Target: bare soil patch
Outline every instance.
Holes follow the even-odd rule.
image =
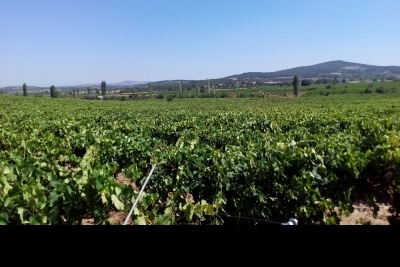
[[[392,215],[389,210],[391,205],[387,203],[378,203],[379,209],[378,215],[375,219],[373,215],[373,210],[369,206],[362,203],[356,203],[352,206],[354,207],[354,212],[348,217],[342,216],[341,219],[340,225],[390,225],[389,221]]]

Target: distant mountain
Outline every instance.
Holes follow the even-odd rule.
[[[319,77],[332,77],[336,76],[343,77],[354,77],[383,75],[387,76],[394,75],[400,75],[400,66],[378,66],[355,63],[348,62],[337,60],[339,61],[332,61],[309,66],[304,66],[273,72],[251,72],[225,77],[229,79],[235,78],[239,80],[245,79],[260,78],[274,79],[281,78],[290,78],[296,75],[303,78],[312,77],[316,78]]]
[[[213,84],[228,84],[235,81],[248,83],[253,81],[266,82],[278,82],[276,81],[286,82],[298,74],[299,78],[331,78],[335,77],[342,78],[362,78],[365,80],[376,78],[380,79],[385,78],[391,80],[400,78],[400,66],[378,66],[355,63],[337,60],[309,66],[304,66],[273,72],[249,72],[216,79],[212,79],[209,81]],[[117,83],[107,83],[107,87],[121,87],[137,85],[143,85],[148,83],[151,81],[137,81],[127,80]],[[160,90],[165,87],[169,89],[179,83],[180,80],[170,80],[166,81],[151,82],[155,85],[153,86],[158,86]],[[95,83],[91,84],[84,84],[72,86],[55,86],[58,88],[63,88],[67,90],[74,88],[100,87],[102,83]],[[3,91],[14,92],[18,90],[22,90],[22,85],[10,86],[2,88]],[[28,85],[28,90],[48,90],[48,87],[37,87]],[[186,83],[204,84],[206,80],[200,80],[196,81],[192,80],[187,80],[183,82]]]
[[[150,82],[148,81],[135,81],[127,80],[129,81],[125,81],[117,83],[110,84],[110,85],[115,86],[131,86],[139,84],[145,84]]]
[[[131,86],[139,84],[145,84],[150,82],[148,81],[138,81],[126,80],[128,81],[124,81],[117,83],[106,83],[107,86]],[[65,86],[66,87],[92,87],[101,86],[101,83],[97,83],[93,84],[86,84],[71,86]],[[61,87],[65,87],[63,86],[61,86]]]

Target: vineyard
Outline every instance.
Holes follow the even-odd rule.
[[[354,201],[363,200],[375,208],[377,199],[400,192],[400,95],[363,94],[343,95],[319,96],[285,99],[176,99],[172,102],[162,99],[139,101],[97,101],[7,96],[0,96],[0,224],[81,224],[84,217],[91,216],[96,224],[110,224],[109,215],[114,212],[128,213],[152,165],[157,165],[132,216],[131,224],[147,225],[214,224],[254,224],[254,221],[228,218],[221,215],[226,214],[285,222],[290,218],[297,218],[300,224],[340,224],[339,215],[352,213]]]

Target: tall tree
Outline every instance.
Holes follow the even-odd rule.
[[[53,84],[50,88],[50,94],[51,98],[56,98],[56,92],[57,94],[55,86]]]
[[[150,98],[152,95],[152,86],[150,82],[148,85],[148,91]]]
[[[294,88],[294,93],[297,98],[298,95],[298,88],[299,82],[298,77],[296,74],[293,79],[293,83],[292,84]]]
[[[91,88],[89,87],[87,87],[87,94],[90,95],[91,93]]]
[[[207,83],[208,93],[210,93],[210,81],[211,80],[207,79]]]
[[[105,96],[106,94],[106,82],[104,81],[102,81],[101,86],[102,95]]]
[[[100,95],[100,90],[98,89],[96,89],[96,95]]]
[[[180,84],[180,92],[182,95],[183,91],[183,83],[181,79]]]
[[[26,96],[27,96],[27,87],[25,82],[23,85],[23,95]]]

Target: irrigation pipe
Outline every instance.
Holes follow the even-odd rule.
[[[133,211],[139,200],[141,195],[144,190],[144,189],[156,166],[154,163],[153,166],[151,170],[142,187],[132,207],[123,225],[126,225],[128,221],[131,216]]]

